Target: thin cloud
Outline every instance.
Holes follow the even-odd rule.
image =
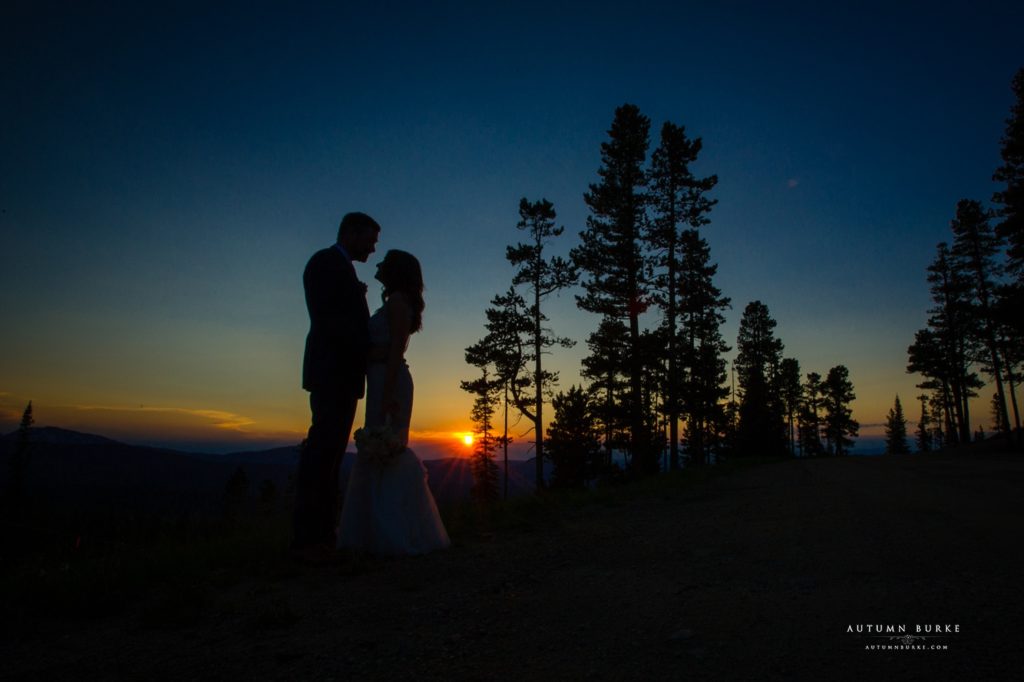
[[[447,442],[460,441],[466,434],[470,434],[472,431],[410,431],[410,440],[423,441],[432,441]]]
[[[211,426],[220,429],[243,432],[246,427],[256,425],[255,421],[245,416],[218,410],[196,409],[173,407],[154,407],[141,405],[137,407],[119,407],[88,405],[80,405],[73,408],[80,411],[96,411],[130,413],[152,413],[171,414],[202,418],[209,421]]]

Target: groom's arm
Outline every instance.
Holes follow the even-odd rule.
[[[365,300],[362,289],[352,273],[331,250],[325,250],[315,255],[310,261],[304,274],[304,286],[312,331],[329,339],[333,342],[354,352],[365,352],[366,318]]]

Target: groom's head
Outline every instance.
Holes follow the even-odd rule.
[[[340,224],[338,234],[338,242],[347,252],[352,259],[361,262],[366,262],[367,258],[374,252],[381,227],[377,222],[365,213],[357,212],[345,214]]]

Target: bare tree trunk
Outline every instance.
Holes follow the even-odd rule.
[[[509,393],[508,383],[505,382],[504,391],[504,441],[503,445],[504,455],[504,476],[503,499],[508,499],[509,473],[509,465],[508,448],[509,444],[508,435],[508,415]]]
[[[1006,373],[1009,391],[1014,417],[1014,427],[1013,432],[1016,436],[1016,440],[1020,442],[1022,434],[1021,429],[1020,414],[1016,394],[1016,378],[1013,369],[1013,365],[1009,358],[1005,358],[1006,362]]]

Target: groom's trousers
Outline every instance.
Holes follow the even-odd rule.
[[[338,511],[340,463],[348,444],[358,400],[349,396],[330,391],[314,391],[309,394],[312,419],[305,446],[300,453],[296,484],[296,496],[293,520],[294,549],[321,544],[334,545]]]

